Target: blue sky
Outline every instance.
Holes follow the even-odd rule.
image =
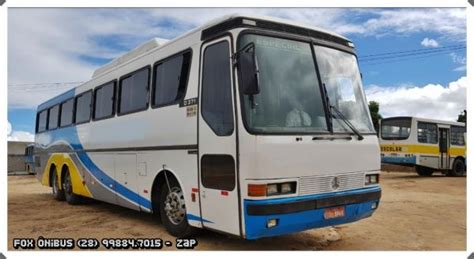
[[[279,17],[335,31],[353,40],[360,57],[389,52],[417,50],[440,50],[429,55],[409,56],[400,61],[382,60],[371,63],[361,61],[360,66],[368,100],[380,101],[382,116],[412,115],[454,120],[459,112],[466,107],[466,49],[440,51],[449,46],[464,46],[466,42],[466,15],[464,9],[413,9],[405,8],[399,9],[301,8],[256,8],[226,9],[218,8],[176,9],[80,9],[44,8],[15,9],[9,8],[9,61],[8,82],[9,86],[8,119],[10,124],[9,139],[31,139],[34,130],[35,108],[38,104],[74,86],[76,84],[36,84],[87,81],[95,69],[152,37],[171,39],[212,19],[228,13],[259,14]],[[439,107],[439,103],[446,103],[445,107]]]

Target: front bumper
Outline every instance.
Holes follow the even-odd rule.
[[[265,237],[282,235],[310,229],[349,223],[371,216],[378,206],[381,195],[381,190],[379,186],[374,187],[341,192],[287,198],[264,200],[244,200],[245,223],[246,239],[256,239]],[[343,217],[328,219],[324,219],[324,212],[325,208],[334,207],[345,206],[345,213]],[[275,218],[278,222],[277,226],[271,228],[267,228],[267,221]],[[373,208],[374,202],[376,206]]]

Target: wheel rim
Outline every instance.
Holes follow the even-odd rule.
[[[176,225],[180,224],[184,219],[186,210],[185,207],[184,195],[179,187],[173,187],[166,197],[164,209],[168,218],[170,222]]]
[[[63,182],[63,188],[64,190],[67,194],[71,194],[72,192],[72,188],[70,180],[70,177],[68,173],[67,175],[66,173],[65,178]]]

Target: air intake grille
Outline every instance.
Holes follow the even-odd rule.
[[[341,174],[337,175],[319,176],[313,176],[301,177],[299,183],[299,194],[304,195],[324,193],[342,191],[361,188],[365,187],[365,177],[364,172],[357,172],[359,173]]]

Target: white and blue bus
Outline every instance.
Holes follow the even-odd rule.
[[[35,142],[35,170],[41,183],[52,188],[54,198],[75,205],[86,197],[145,212],[153,213],[160,217],[167,231],[176,236],[191,236],[201,227],[249,239],[255,239],[352,222],[371,216],[378,207],[381,195],[379,182],[380,156],[378,139],[370,118],[353,43],[344,37],[323,30],[273,18],[233,15],[219,19],[166,43],[153,39],[95,71],[91,80],[38,106]]]

